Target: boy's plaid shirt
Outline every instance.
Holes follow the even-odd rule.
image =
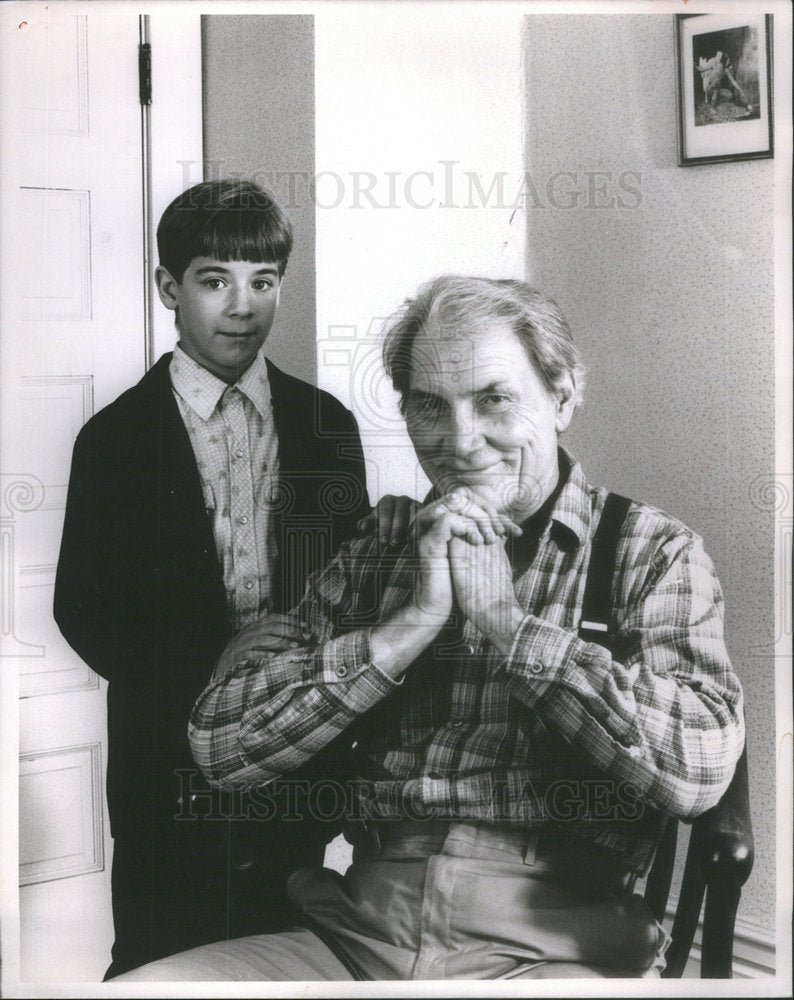
[[[332,563],[311,578],[296,617],[310,624],[312,643],[278,655],[257,650],[257,625],[249,626],[227,648],[191,716],[190,737],[195,759],[212,783],[228,787],[254,787],[292,773],[347,728],[381,776],[370,789],[369,811],[376,816],[439,817],[511,824],[585,837],[618,854],[641,873],[650,863],[664,813],[690,819],[717,803],[729,782],[744,741],[741,689],[723,643],[721,588],[699,537],[679,522],[643,504],[632,504],[618,546],[613,602],[616,643],[611,652],[577,637],[591,544],[608,491],[589,487],[578,464],[574,462],[527,568],[515,573],[515,592],[526,614],[508,657],[502,656],[468,621],[442,635],[397,683],[380,671],[370,656],[369,628],[408,602],[417,563],[410,551],[384,555],[373,538],[357,539],[344,545]]]

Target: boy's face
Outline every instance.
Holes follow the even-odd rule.
[[[181,348],[200,365],[230,384],[236,381],[249,367],[269,334],[279,302],[281,281],[276,263],[259,263],[247,261],[220,261],[206,257],[193,258],[179,284],[164,267],[158,267],[155,277],[160,298],[167,309],[175,310]]]

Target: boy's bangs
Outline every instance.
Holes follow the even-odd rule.
[[[260,263],[278,263],[284,261],[290,253],[289,236],[278,227],[274,233],[263,233],[262,220],[248,217],[242,213],[217,213],[200,236],[203,255],[219,260],[244,260]]]

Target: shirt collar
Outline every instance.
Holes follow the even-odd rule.
[[[208,420],[229,385],[197,363],[177,344],[174,350],[169,369],[172,386],[187,405],[204,421]],[[250,400],[264,420],[272,419],[271,395],[266,362],[260,350],[250,366],[233,386],[240,391]]]
[[[558,450],[561,476],[567,466],[568,470],[567,479],[551,512],[551,521],[558,525],[574,536],[578,545],[589,537],[592,514],[590,491],[581,466],[561,445]]]
[[[272,419],[272,410],[271,393],[266,362],[260,349],[252,363],[235,385],[251,402],[264,420]]]

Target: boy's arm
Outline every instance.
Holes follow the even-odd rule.
[[[345,508],[339,515],[339,523],[334,533],[339,543],[356,536],[358,521],[367,516],[371,510],[368,493],[366,467],[358,424],[352,413],[334,400],[339,409],[337,434],[333,437],[329,453],[331,470],[338,469],[342,476],[338,484],[343,501],[348,488],[344,483],[345,478],[351,475],[358,484],[359,503],[351,507],[345,504]],[[329,483],[328,501],[333,504],[335,502],[332,470]]]
[[[56,575],[54,599],[54,616],[62,633],[74,650],[98,673],[105,677],[109,675],[105,660],[109,650],[106,622],[107,615],[100,612],[104,588],[101,578],[99,551],[102,523],[101,479],[96,456],[90,442],[90,433],[84,430],[78,435],[73,452],[62,538]]]
[[[55,582],[54,617],[69,644],[93,670],[108,680],[122,677],[140,681],[153,669],[157,606],[154,580],[148,601],[140,588],[131,583],[122,553],[137,545],[119,512],[121,497],[132,488],[133,476],[121,477],[126,457],[123,447],[108,448],[102,437],[88,424],[79,435],[74,447],[61,546]]]

